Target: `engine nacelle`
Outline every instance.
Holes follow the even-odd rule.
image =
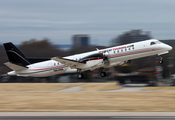
[[[104,67],[105,66],[109,66],[109,64],[110,64],[108,59],[107,59],[103,60]]]
[[[107,52],[105,53],[103,53],[103,57],[108,57],[109,55],[109,53]]]

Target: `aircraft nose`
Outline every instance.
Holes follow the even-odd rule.
[[[172,50],[172,47],[168,45],[167,44],[167,48],[169,51]]]

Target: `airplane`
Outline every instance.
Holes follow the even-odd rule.
[[[65,57],[53,57],[49,59],[41,58],[29,58],[24,55],[17,47],[10,42],[6,43],[3,44],[7,54],[9,61],[10,62],[3,63],[14,71],[7,72],[8,75],[12,75],[28,77],[45,77],[59,74],[68,73],[78,73],[77,76],[80,79],[84,78],[83,77],[83,72],[89,70],[93,71],[94,70],[98,68],[100,69],[100,74],[101,78],[106,76],[106,71],[105,73],[104,68],[109,68],[114,66],[128,64],[130,65],[132,60],[135,59],[149,56],[156,55],[160,56],[160,63],[164,62],[163,61],[161,55],[168,53],[172,48],[172,47],[168,45],[163,43],[156,39],[149,39],[151,40],[146,40],[144,41],[127,44],[108,48],[99,50],[99,49],[95,50],[95,51],[78,54],[73,55]]]

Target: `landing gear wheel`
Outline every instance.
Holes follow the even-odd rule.
[[[106,72],[101,72],[100,75],[101,77],[105,77],[106,76]]]
[[[163,62],[163,58],[161,56],[160,59],[159,63],[162,64]]]
[[[77,77],[78,79],[82,79],[83,78],[83,74],[82,73],[78,73]]]
[[[160,60],[159,63],[162,64],[163,64],[163,60]]]

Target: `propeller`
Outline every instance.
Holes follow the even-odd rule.
[[[79,60],[79,62],[86,63],[86,61],[93,59],[102,58],[103,58],[103,62],[105,66],[108,66],[109,64],[108,56],[110,55],[108,51],[100,52],[98,48],[96,48],[98,52],[99,53],[92,54],[84,57]]]
[[[109,64],[108,56],[110,55],[108,51],[107,51],[103,53],[103,62],[105,66],[109,66],[110,62]]]
[[[103,58],[103,62],[105,66],[108,66],[109,64],[108,56],[110,55],[109,52],[110,51],[105,50],[107,51],[103,51],[103,53],[100,53],[98,48],[95,49],[99,52],[99,56]]]

